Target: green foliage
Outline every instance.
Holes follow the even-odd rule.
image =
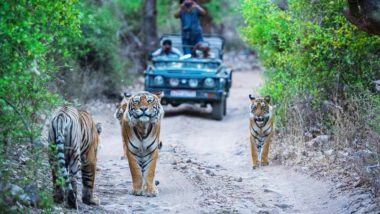
[[[52,204],[54,203],[50,193],[49,194],[46,190],[44,191],[39,192],[40,203],[40,207],[43,209],[50,209],[52,208]],[[47,210],[46,214],[47,213],[51,213],[51,210]]]
[[[1,123],[0,132],[0,172],[1,182],[7,182],[9,178],[14,183],[26,184],[35,182],[33,173],[38,171],[36,167],[39,163],[38,158],[34,159],[35,163],[29,160],[25,161],[26,171],[22,171],[22,177],[15,178],[15,171],[20,168],[12,158],[18,158],[16,150],[28,149],[31,155],[37,155],[40,150],[35,147],[34,143],[38,141],[42,128],[43,115],[47,115],[52,108],[60,102],[59,97],[47,88],[47,83],[52,80],[52,75],[58,70],[57,65],[66,66],[65,64],[58,63],[58,59],[63,62],[70,57],[67,41],[80,37],[81,33],[79,27],[80,21],[77,0],[22,0],[18,1],[4,0],[0,3],[0,100],[0,119]]]
[[[314,107],[318,106],[322,101],[328,99],[337,102],[345,99],[354,91],[361,91],[369,88],[371,80],[380,79],[380,38],[361,32],[348,22],[342,14],[346,1],[342,0],[334,1],[316,1],[312,2],[304,0],[289,0],[289,10],[282,10],[270,0],[243,0],[243,15],[248,25],[242,31],[246,40],[257,49],[261,58],[268,70],[269,79],[262,91],[263,94],[270,94],[278,105],[281,117],[285,118],[285,109],[293,100],[304,100],[310,96]]]
[[[368,109],[368,111],[366,111],[366,115],[368,115],[368,119],[370,127],[378,133],[380,133],[380,96],[375,96],[377,95],[370,94],[368,98],[367,97],[368,102],[368,106],[372,107],[372,109]]]
[[[70,41],[69,46],[73,54],[72,61],[77,64],[76,69],[63,71],[62,76],[66,83],[62,87],[65,95],[69,98],[78,98],[82,101],[102,95],[111,95],[120,93],[122,85],[124,85],[132,78],[128,78],[128,68],[129,62],[123,54],[121,38],[138,26],[135,22],[128,20],[134,14],[138,14],[141,5],[140,1],[134,1],[130,0],[126,1],[118,0],[107,1],[99,5],[93,1],[89,0],[81,3],[80,7],[81,15],[81,24],[82,36]]]
[[[19,129],[11,128],[6,132],[14,137],[21,136],[27,132],[29,134],[37,134],[32,126],[28,130],[20,123],[23,119],[30,127],[36,118],[31,117],[35,112],[45,108],[48,104],[56,102],[57,98],[44,87],[54,71],[54,57],[58,55],[65,57],[69,55],[64,43],[71,37],[75,37],[80,35],[78,18],[79,12],[76,7],[76,1],[72,0],[60,1],[44,1],[19,1],[16,3],[13,1],[3,1],[0,5],[1,16],[0,27],[0,49],[2,50],[0,54],[0,86],[1,108],[3,112],[0,117],[4,127],[13,127],[13,125],[20,127]]]
[[[158,29],[157,29],[159,34],[170,33],[176,33],[180,32],[180,22],[178,19],[174,18],[174,14],[179,8],[179,1],[167,0],[157,0],[157,23]]]
[[[225,4],[225,2],[219,1],[210,1],[203,5],[201,5],[207,9],[208,15],[210,15],[216,23],[220,23],[222,19],[223,15],[227,15],[222,13],[225,13],[228,9],[228,7],[224,7],[220,4]]]
[[[53,94],[45,87],[47,82],[51,79],[51,74],[57,70],[54,66],[54,60],[57,56],[66,57],[70,56],[65,44],[68,39],[80,36],[77,5],[75,0],[56,1],[40,0],[38,1],[3,1],[0,5],[1,16],[0,27],[0,48],[2,51],[0,53],[0,83],[2,87],[0,89],[0,97],[2,129],[2,134],[7,135],[12,138],[19,138],[26,135],[30,135],[39,136],[38,129],[34,124],[38,119],[35,113],[44,109],[48,106],[57,102],[57,97]]]
[[[5,0],[0,3],[0,111],[0,175],[1,179],[0,185],[11,183],[24,187],[30,184],[38,184],[39,208],[48,208],[52,205],[51,186],[51,181],[45,181],[49,167],[46,148],[37,146],[38,142],[44,141],[41,136],[43,126],[52,109],[56,106],[64,102],[54,91],[51,86],[65,87],[75,91],[72,95],[96,93],[100,94],[109,92],[118,93],[121,85],[125,84],[128,62],[122,52],[121,38],[126,34],[133,31],[137,34],[141,25],[140,13],[142,1],[128,0],[97,1],[57,0]],[[2,200],[7,197],[7,192],[2,192],[0,196],[0,208],[10,209],[9,200]],[[91,86],[102,87],[102,88],[91,88]]]

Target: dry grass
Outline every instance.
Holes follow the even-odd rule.
[[[282,163],[288,165],[296,165],[305,166],[322,175],[331,176],[337,175],[351,179],[355,187],[359,186],[368,185],[376,196],[380,196],[380,135],[374,122],[380,115],[380,107],[375,100],[380,98],[365,94],[352,96],[349,102],[339,105],[327,101],[322,104],[319,109],[311,108],[308,101],[298,101],[287,109],[287,119],[286,123],[277,129],[277,137],[273,147],[273,158],[278,160]]]

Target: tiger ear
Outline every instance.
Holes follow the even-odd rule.
[[[265,100],[266,103],[270,104],[271,102],[271,97],[269,96],[265,96],[264,100]]]
[[[255,96],[254,98],[251,94],[249,94],[249,98],[251,101],[255,100]]]
[[[155,97],[156,95],[159,100],[162,100],[160,99],[164,96],[164,92],[162,91],[155,91],[157,92],[152,92],[153,95],[154,93]]]

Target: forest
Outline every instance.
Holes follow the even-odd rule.
[[[380,210],[380,6],[380,0],[355,1],[349,0],[241,0],[237,1],[219,0],[198,0],[199,4],[207,10],[207,15],[200,18],[204,34],[220,34],[226,39],[225,58],[240,54],[249,54],[248,60],[238,56],[234,64],[258,65],[265,81],[260,87],[250,90],[260,96],[270,95],[274,106],[273,112],[276,129],[271,157],[282,165],[290,167],[308,168],[307,173],[320,176],[328,180],[333,177],[343,190],[360,188],[368,192],[368,206],[348,202],[346,213],[375,213]],[[165,33],[177,33],[181,31],[180,21],[173,16],[180,6],[179,1],[158,0],[1,0],[0,5],[0,147],[0,213],[57,213],[66,211],[53,202],[46,127],[52,111],[58,106],[67,105],[84,108],[95,103],[114,104],[118,102],[123,91],[141,83],[145,69],[149,63],[149,54],[159,47],[159,37]],[[248,93],[243,95],[246,103],[244,110],[248,109]],[[91,210],[87,212],[108,213],[107,210]],[[241,213],[241,210],[228,210],[224,213]],[[86,213],[87,207],[82,207],[79,213]],[[202,213],[211,213],[211,209],[205,208]],[[189,114],[186,119],[191,120],[193,115]],[[293,209],[284,213],[294,213]],[[223,123],[229,123],[228,117]]]

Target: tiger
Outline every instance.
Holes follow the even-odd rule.
[[[270,144],[271,144],[274,131],[272,115],[271,97],[267,96],[264,98],[256,98],[249,94],[250,104],[250,121],[249,125],[250,131],[250,137],[251,153],[253,165],[253,169],[255,169],[261,164],[261,166],[265,166],[269,165],[268,157],[269,149]]]
[[[81,151],[81,171],[83,188],[82,191],[82,199],[83,203],[91,205],[100,205],[100,200],[96,197],[93,194],[95,178],[97,157],[98,147],[100,143],[100,135],[102,131],[102,127],[101,123],[95,123],[91,116],[88,112],[84,111],[79,111],[80,115],[80,120],[82,135],[82,139],[80,151]]]
[[[161,121],[164,115],[164,111],[160,102],[163,95],[162,93],[151,93],[143,91],[133,95],[129,94],[125,94],[123,99],[116,112],[115,116],[119,119],[121,126],[124,154],[127,158],[132,178],[132,195],[154,197],[158,195],[158,190],[154,181],[156,166],[158,158],[158,152],[161,146],[160,137]]]
[[[50,145],[49,160],[52,170],[52,175],[54,187],[54,201],[58,203],[66,202],[69,207],[78,209],[77,194],[77,186],[78,170],[82,171],[83,190],[82,199],[84,203],[92,205],[98,204],[98,200],[92,196],[95,175],[96,153],[97,148],[101,131],[101,123],[95,124],[88,112],[80,111],[73,107],[65,106],[56,109],[52,115],[49,125],[48,134],[48,140]]]

